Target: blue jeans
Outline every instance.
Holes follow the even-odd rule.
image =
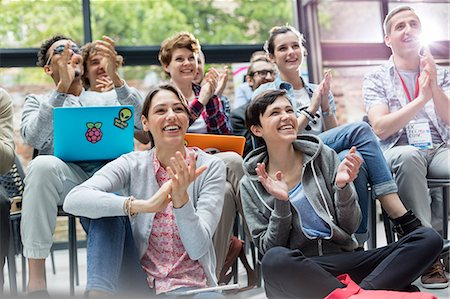
[[[125,297],[142,296],[147,297],[155,294],[154,290],[149,288],[146,279],[146,275],[141,266],[138,252],[134,242],[129,218],[125,216],[120,216],[116,217],[109,217],[94,219],[81,218],[82,225],[87,233],[87,281],[86,292],[95,290],[112,294],[121,294]],[[189,297],[184,296],[181,298],[223,298],[222,294],[215,292],[204,292]],[[179,288],[160,296],[175,298],[179,296],[175,292],[189,291],[193,288]]]
[[[131,227],[129,219],[125,216],[119,217],[109,217],[94,219],[81,218],[83,227],[87,233],[87,281],[86,292],[95,290],[112,294],[141,295],[146,295],[153,294],[153,290],[148,287],[146,280],[146,276],[140,264],[139,256],[133,239]]]
[[[362,217],[361,225],[357,232],[362,233],[367,232],[367,219],[369,195],[366,184],[370,184],[375,195],[376,196],[384,195],[397,192],[398,190],[389,167],[379,146],[378,141],[373,132],[371,127],[365,122],[355,122],[328,130],[318,135],[324,143],[338,153],[341,159],[343,159],[351,147],[355,146],[358,152],[364,160],[364,165],[360,171],[358,177],[354,182],[355,187],[358,194],[360,206],[362,211]]]

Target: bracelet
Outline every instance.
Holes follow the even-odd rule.
[[[330,116],[334,114],[331,112],[331,108],[330,108],[326,111],[322,111],[322,115],[325,116]]]
[[[124,206],[124,210],[125,214],[129,216],[130,218],[136,216],[137,214],[136,212],[134,213],[131,212],[132,208],[132,204],[135,199],[133,196],[131,196],[125,201]]]
[[[304,109],[305,110],[301,110],[300,113],[307,117],[311,123],[312,122],[313,124],[317,124],[317,122],[312,114],[307,111]]]

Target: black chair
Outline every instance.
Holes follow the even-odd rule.
[[[63,212],[62,207],[58,207],[58,216],[68,216],[68,239],[69,261],[70,295],[74,297],[74,287],[75,283],[79,286],[79,279],[77,261],[77,248],[76,225],[76,216]],[[25,174],[21,165],[21,163],[16,155],[15,163],[9,172],[5,175],[0,177],[0,183],[8,194],[9,198],[14,199],[13,203],[19,205],[18,209],[21,209],[21,200],[24,189],[24,182]],[[9,277],[12,292],[17,292],[15,259],[15,255],[22,253],[22,245],[20,237],[20,220],[21,216],[20,212],[11,214],[11,230],[10,251],[8,257]],[[26,290],[26,260],[22,254],[22,287],[24,293]],[[53,253],[53,246],[52,249],[52,263],[54,266]]]
[[[435,188],[442,188],[443,192],[443,202],[442,217],[443,225],[442,236],[444,240],[448,239],[448,216],[449,212],[448,207],[450,199],[450,179],[441,178],[428,178],[427,181],[428,188],[432,189]],[[371,200],[369,204],[369,211],[370,215],[369,219],[370,235],[371,240],[369,248],[376,248],[376,211],[375,200]],[[384,225],[387,244],[391,243],[395,241],[395,235],[392,229],[392,225],[386,212],[382,209],[382,217]],[[449,249],[444,248],[444,252]]]

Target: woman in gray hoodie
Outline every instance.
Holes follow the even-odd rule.
[[[254,99],[246,111],[247,128],[258,138],[262,139],[265,145],[251,152],[244,161],[244,177],[240,183],[245,217],[256,245],[264,255],[262,264],[266,293],[269,298],[323,298],[335,289],[346,287],[335,277],[346,273],[364,289],[405,289],[438,257],[442,246],[442,238],[430,228],[419,228],[395,243],[369,251],[353,251],[358,246],[353,234],[360,224],[361,216],[356,193],[352,184],[362,163],[354,147],[341,163],[336,153],[321,142],[319,138],[311,135],[297,135],[298,127],[294,111],[285,90],[271,90],[261,94]],[[421,262],[410,263],[413,259]]]

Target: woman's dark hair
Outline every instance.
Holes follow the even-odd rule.
[[[288,25],[283,25],[285,26],[277,26],[272,28],[269,32],[269,37],[267,41],[265,43],[263,49],[269,54],[274,54],[275,48],[274,41],[275,37],[281,34],[284,34],[288,32],[292,32],[293,33],[299,38],[300,44],[304,44],[305,40],[303,36],[297,29],[293,27]]]
[[[144,101],[142,112],[142,115],[146,118],[148,118],[148,114],[150,110],[151,102],[158,92],[165,90],[169,91],[175,94],[178,98],[184,107],[187,114],[190,115],[188,103],[187,101],[181,92],[175,85],[171,84],[162,84],[155,88],[150,91],[147,95]],[[148,131],[151,147],[154,147],[154,141],[150,131]]]
[[[56,42],[60,40],[69,40],[75,43],[74,40],[66,36],[62,35],[55,35],[49,39],[44,41],[41,45],[38,51],[37,56],[38,59],[36,65],[42,67],[44,67],[49,55],[48,56],[48,51],[51,46]]]
[[[247,129],[251,132],[251,128],[253,125],[257,126],[261,126],[260,118],[266,111],[268,106],[272,104],[276,101],[278,97],[284,97],[289,100],[286,90],[282,89],[283,90],[278,89],[276,90],[269,90],[262,93],[256,96],[250,103],[246,110],[245,117],[245,121]],[[259,142],[265,143],[263,139],[254,135]]]

